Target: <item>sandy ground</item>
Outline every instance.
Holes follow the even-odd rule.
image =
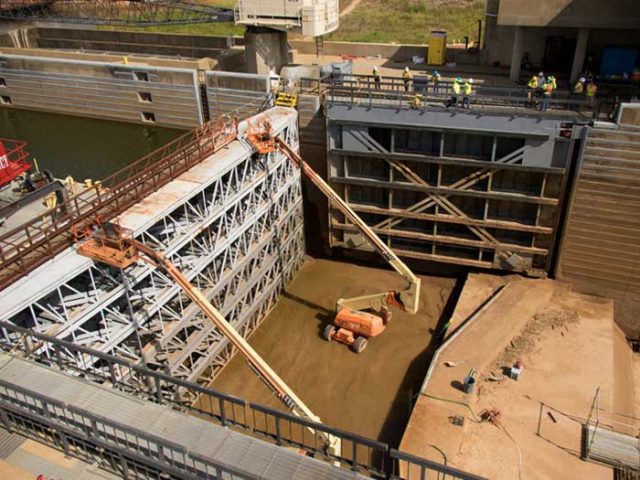
[[[46,478],[52,480],[82,479],[87,480],[114,480],[120,477],[106,471],[98,469],[97,466],[86,463],[76,458],[66,457],[63,452],[27,438],[22,444],[5,459],[0,459],[0,480],[35,480],[38,475],[42,475]]]
[[[417,392],[427,369],[427,351],[432,334],[455,283],[454,279],[423,277],[419,315],[408,315],[395,310],[393,319],[384,334],[371,340],[364,353],[356,354],[343,344],[322,340],[321,333],[338,298],[356,296],[404,286],[396,272],[326,260],[308,259],[285,295],[261,327],[250,339],[250,343],[301,398],[326,424],[397,445],[408,418],[410,396]],[[281,409],[285,408],[247,366],[241,357],[236,356],[213,383],[214,388]]]
[[[610,479],[613,475],[610,468],[580,460],[580,421],[587,417],[596,388],[600,387],[600,402],[602,410],[632,415],[639,409],[630,385],[639,380],[638,364],[619,329],[613,322],[612,301],[571,292],[565,285],[548,280],[522,290],[526,283],[512,282],[506,288],[518,287],[519,291],[509,294],[480,317],[475,330],[466,335],[464,330],[441,355],[426,390],[427,394],[467,403],[469,407],[420,395],[401,445],[402,450],[442,461],[442,455],[429,445],[435,445],[443,451],[451,465],[494,479],[569,478]],[[448,360],[464,360],[460,354],[486,349],[488,340],[504,334],[504,330],[512,330],[509,341],[496,341],[497,348],[489,355],[475,357],[473,352],[466,356],[472,362],[450,369],[442,364]],[[477,368],[479,381],[472,396],[462,393],[452,379],[463,376],[472,367]],[[525,364],[524,373],[518,382],[505,377],[497,382],[487,380],[489,375],[497,377],[518,358]],[[499,426],[477,422],[478,414],[489,407],[501,410]],[[464,427],[454,426],[449,420],[454,414],[465,417]],[[603,411],[602,418],[611,423],[622,418]],[[494,326],[497,317],[504,327]],[[486,326],[485,335],[480,328],[480,324]]]

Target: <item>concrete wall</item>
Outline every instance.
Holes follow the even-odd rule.
[[[151,123],[155,125],[182,128],[190,128],[203,124],[203,118],[197,70],[154,67],[148,65],[122,64],[79,61],[12,55],[0,55],[0,76],[4,81],[1,88],[2,107],[52,111],[58,113],[102,118],[139,123]]]
[[[581,28],[613,28],[636,29],[640,28],[640,3],[636,0],[541,0],[533,2],[529,0],[502,0],[499,5],[498,22],[501,25],[540,26],[551,26]]]
[[[222,52],[230,47],[227,37],[215,36],[170,34],[140,32],[74,29],[60,28],[46,28],[40,27],[35,30],[34,38],[39,48],[74,49],[126,52],[132,52],[150,55],[172,55],[184,57],[199,58],[206,57],[217,58]],[[243,45],[245,40],[241,37],[232,37],[233,45]]]
[[[263,75],[227,72],[207,71],[205,75],[206,92],[210,118],[213,119],[222,114],[242,119],[252,115],[273,104],[273,99],[271,94],[270,79],[268,75]]]

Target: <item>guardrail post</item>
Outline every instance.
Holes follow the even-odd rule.
[[[278,446],[282,445],[281,429],[280,422],[280,417],[274,416],[275,420],[276,436],[276,442]],[[267,421],[265,416],[265,422]]]
[[[154,375],[154,382],[156,393],[156,398],[159,404],[163,403],[162,391],[159,377],[156,375]]]
[[[64,452],[66,457],[71,457],[71,452],[69,444],[67,437],[65,433],[61,431],[56,431],[54,428],[54,432],[57,434],[61,441]]]
[[[130,476],[129,475],[128,465],[126,459],[123,454],[119,454],[119,458],[122,468],[122,476],[125,480],[129,480]]]
[[[116,381],[116,374],[115,367],[113,363],[114,362],[109,362],[109,365],[110,379],[113,386],[116,386],[117,382]]]
[[[357,464],[358,466],[357,457],[357,442],[353,441],[352,444],[352,465],[351,470],[353,471],[357,471]]]
[[[220,398],[218,398],[219,407],[221,419],[221,423],[223,427],[227,425],[226,418],[226,414],[225,410],[224,399]]]
[[[0,408],[0,420],[1,418],[3,424],[8,432],[12,432],[12,425],[10,421],[9,417],[4,409]]]

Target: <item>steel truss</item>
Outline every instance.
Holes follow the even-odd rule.
[[[279,152],[262,156],[246,154],[214,178],[198,193],[138,235],[138,240],[166,254],[246,338],[256,329],[276,303],[282,290],[302,264],[304,257],[304,243],[300,171]],[[233,355],[231,347],[199,310],[163,272],[140,262],[124,271],[93,262],[89,268],[64,283],[53,285],[47,294],[37,299],[9,320],[21,326],[137,362],[144,362],[148,367],[162,370],[180,379],[208,384]],[[65,361],[72,361],[82,370],[106,368],[91,358],[67,351]],[[297,126],[289,124],[280,133],[288,143],[298,146]],[[45,356],[49,353],[43,346],[38,353]],[[121,378],[131,374],[121,371]],[[138,380],[131,377],[132,386]]]
[[[47,21],[67,23],[123,25],[151,25],[197,23],[226,22],[234,20],[233,10],[224,8],[212,7],[187,1],[177,0],[134,1],[111,0],[5,0],[0,3],[0,19],[19,21]]]

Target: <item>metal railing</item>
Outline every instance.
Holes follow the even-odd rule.
[[[421,109],[444,106],[453,95],[453,81],[440,81],[437,85],[430,82],[419,82],[415,77],[406,89],[403,80],[399,78],[387,78],[376,84],[372,76],[362,75],[341,75],[325,80],[325,92],[328,104],[374,107],[391,107],[399,110],[416,108]],[[560,112],[586,119],[596,119],[599,114],[599,100],[591,101],[580,98],[572,98],[568,92],[557,92],[548,100],[548,109],[545,113],[538,110],[543,101],[540,96],[529,98],[527,87],[498,86],[478,84],[473,86],[472,93],[469,97],[471,110],[490,110],[495,111],[500,108],[504,108],[521,113],[535,113],[539,115],[554,115]],[[420,95],[420,105],[416,107],[414,102],[416,95]],[[462,104],[463,94],[458,94],[458,105]]]
[[[160,477],[168,472],[174,478],[195,479],[223,478],[222,473],[235,478],[254,478],[232,467],[223,465],[189,451],[182,446],[165,439],[114,421],[81,408],[75,407],[33,391],[22,388],[0,379],[0,419],[4,427],[61,449],[68,456],[74,456],[84,460],[97,461],[100,466],[126,478],[140,476],[129,474],[131,470],[137,471],[142,469],[144,473],[141,477]],[[95,451],[95,447],[102,449],[99,453]]]
[[[6,322],[0,320],[0,349],[14,354],[18,353],[37,362],[102,384],[106,383],[121,391],[139,396],[153,402],[168,405],[176,409],[237,430],[244,433],[254,435],[279,445],[302,449],[316,457],[338,463],[344,468],[365,473],[379,479],[407,479],[399,468],[399,462],[411,472],[420,471],[445,473],[453,478],[480,478],[472,476],[459,476],[455,469],[414,456],[399,452],[394,453],[387,444],[349,432],[311,421],[256,403],[249,403],[242,399],[216,390],[172,377],[126,360]],[[309,430],[328,433],[340,439],[342,444],[341,452],[337,454],[327,451],[325,443]]]
[[[74,240],[72,229],[88,228],[96,218],[108,221],[160,188],[236,138],[236,120],[228,120],[208,123],[185,134],[157,150],[116,172],[90,188],[85,189],[42,215],[4,234],[0,239],[0,290],[70,246]]]

